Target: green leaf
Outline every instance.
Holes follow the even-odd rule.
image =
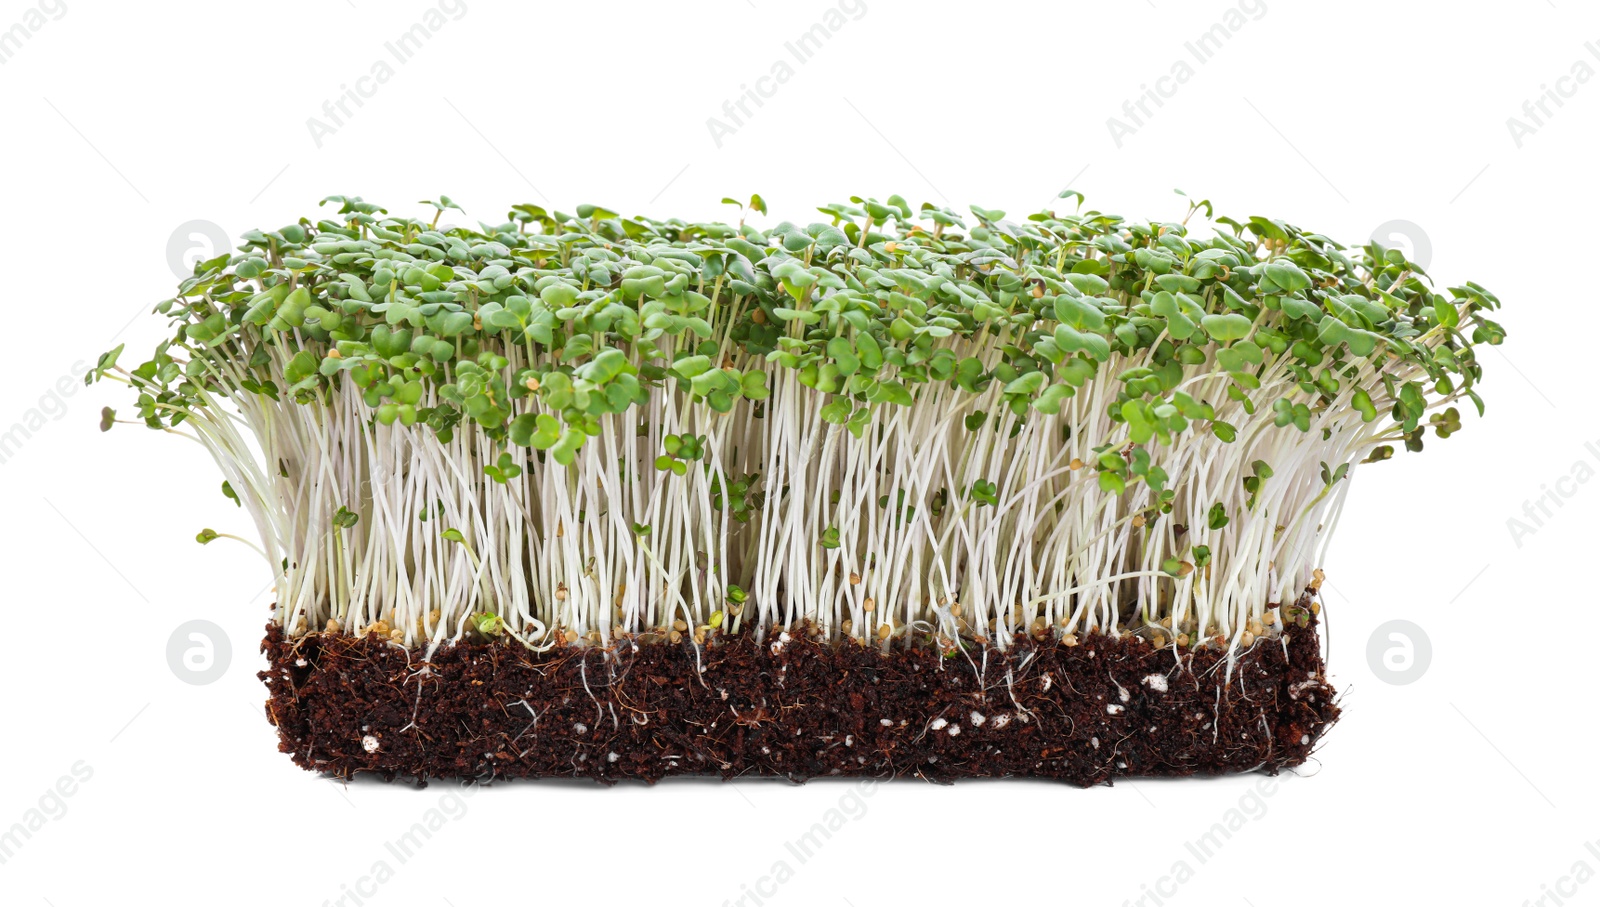
[[[1048,415],[1055,415],[1059,413],[1062,402],[1074,394],[1073,390],[1069,386],[1062,384],[1052,384],[1032,403],[1033,409]]]
[[[1286,292],[1292,293],[1312,287],[1312,279],[1295,264],[1282,260],[1267,262],[1263,267],[1264,272],[1271,281]]]
[[[1352,396],[1352,405],[1361,415],[1362,421],[1369,423],[1377,417],[1377,411],[1366,389],[1357,389]]]
[[[672,370],[678,376],[685,379],[692,379],[711,370],[712,362],[708,356],[702,355],[693,355],[678,359],[674,364]]]
[[[846,398],[840,397],[823,406],[819,412],[820,417],[825,421],[834,424],[843,424],[848,421],[852,410],[852,403]]]
[[[1228,343],[1246,338],[1254,325],[1251,319],[1243,315],[1232,313],[1226,314],[1208,314],[1201,318],[1201,327],[1215,340],[1222,343]]]
[[[1441,296],[1436,298],[1433,305],[1434,314],[1438,322],[1446,328],[1456,328],[1459,324],[1459,313],[1456,306]]]
[[[1008,383],[1004,388],[1004,394],[1015,394],[1031,396],[1039,391],[1047,382],[1047,377],[1043,372],[1035,371],[1023,375]]]

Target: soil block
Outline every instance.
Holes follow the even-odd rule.
[[[291,640],[273,625],[263,645],[271,667],[259,675],[271,691],[265,712],[280,733],[280,749],[305,769],[343,778],[370,772],[388,779],[580,777],[608,783],[628,778],[653,782],[670,775],[779,776],[796,781],[823,776],[917,777],[940,782],[973,777],[1042,777],[1088,786],[1126,777],[1210,775],[1257,770],[1273,773],[1303,763],[1339,714],[1335,690],[1326,679],[1314,615],[1306,625],[1257,642],[1229,667],[1218,649],[1158,649],[1141,637],[1089,635],[1073,646],[1019,636],[1010,651],[970,649],[947,655],[929,647],[891,648],[815,641],[797,633],[716,636],[704,645],[620,641],[612,647],[566,647],[535,654],[515,643],[468,641],[440,648],[426,664],[418,652],[378,638],[314,634]]]

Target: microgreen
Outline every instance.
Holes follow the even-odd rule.
[[[688,623],[732,632],[808,618],[830,633],[911,644],[942,598],[963,603],[958,632],[1000,643],[1038,619],[1061,632],[1128,629],[1131,615],[1231,643],[1272,604],[1295,600],[1325,548],[1353,468],[1460,432],[1463,398],[1481,414],[1479,346],[1503,342],[1496,296],[1474,282],[1439,290],[1399,250],[1345,246],[1276,219],[1214,217],[1210,200],[1187,201],[1182,223],[1131,221],[1090,209],[1071,191],[1076,210],[1026,215],[857,197],[819,207],[822,219],[755,227],[766,200],[736,201],[738,224],[629,217],[590,203],[566,213],[524,203],[498,224],[440,225],[456,203],[441,195],[421,220],[349,196],[329,196],[314,217],[244,234],[236,251],[201,263],[158,308],[173,330],[137,368],[121,365],[121,346],[100,357],[86,379],[130,384],[140,423],[199,439],[223,466],[223,493],[252,516],[279,585],[278,620],[301,633],[335,620],[354,633],[383,619],[406,643],[441,643],[470,630],[542,646]]]

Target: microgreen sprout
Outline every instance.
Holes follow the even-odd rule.
[[[223,470],[225,492],[253,521],[279,590],[276,621],[286,628],[387,627],[405,645],[437,646],[470,631],[532,645],[609,643],[622,634],[787,627],[804,618],[825,638],[915,645],[937,629],[946,652],[966,651],[965,637],[1006,647],[1014,633],[1142,632],[1232,647],[1280,603],[1290,623],[1305,617],[1289,606],[1313,581],[1357,465],[1461,431],[1460,401],[1482,408],[1478,346],[1502,342],[1495,295],[1471,282],[1440,291],[1398,249],[1344,246],[1276,219],[1213,217],[1211,202],[1187,200],[1182,222],[1135,222],[1082,207],[1076,210],[1025,216],[858,197],[821,207],[821,221],[752,226],[768,207],[753,195],[736,224],[626,217],[594,204],[564,212],[517,204],[500,224],[441,226],[445,195],[425,220],[400,216],[355,197],[330,196],[317,216],[244,235],[237,251],[201,263],[157,309],[174,329],[137,368],[120,365],[121,347],[102,355],[85,380],[128,383],[139,415],[132,421],[202,443]]]

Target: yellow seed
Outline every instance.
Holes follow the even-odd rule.
[[[841,630],[842,634],[848,636],[852,634],[853,625],[853,621],[847,618],[841,622]]]
[[[586,639],[594,644],[599,644],[601,641],[601,634],[596,630],[592,630],[587,634]]]
[[[567,588],[564,583],[559,583],[555,595],[556,601],[565,601],[567,598]]]
[[[381,619],[368,626],[368,632],[376,634],[380,636],[387,636],[391,632],[391,628],[388,622]]]
[[[1166,617],[1163,617],[1159,622],[1161,626],[1169,628],[1172,626],[1172,621],[1170,616]]]
[[[530,377],[526,380],[525,385],[529,391],[536,391],[540,388],[540,383],[536,377]]]
[[[1062,644],[1068,647],[1074,647],[1078,645],[1078,639],[1075,633],[1066,633],[1061,637]]]
[[[1185,577],[1194,571],[1194,565],[1189,562],[1185,561],[1180,563],[1178,570],[1178,575],[1181,577]]]
[[[327,354],[327,358],[334,359],[338,359],[342,358],[342,353],[336,348],[330,348]]]
[[[767,319],[763,310],[758,307],[753,311],[751,316],[753,321],[758,324],[762,324],[766,323]]]
[[[1069,464],[1069,470],[1076,471],[1082,469],[1085,464],[1080,458],[1074,457]]]
[[[1035,283],[1031,291],[1032,297],[1036,299],[1044,297],[1044,286],[1040,283]]]
[[[673,622],[673,628],[679,632],[687,630],[687,625],[685,621],[681,619],[678,619]]]
[[[1180,648],[1185,648],[1189,646],[1190,638],[1186,632],[1178,635],[1176,642]]]
[[[341,632],[342,628],[341,622],[336,619],[330,618],[327,622],[324,628],[325,633],[335,634]]]
[[[1276,621],[1276,611],[1270,610],[1263,613],[1262,620],[1265,625],[1273,625]]]
[[[705,634],[703,630],[697,630],[694,635],[694,642],[698,645],[703,645],[705,642]]]
[[[564,521],[558,520],[556,531],[556,537],[559,538],[564,536]]]
[[[1255,641],[1255,634],[1247,630],[1241,637],[1241,642],[1244,647],[1251,647]]]
[[[562,638],[569,644],[576,642],[578,638],[578,633],[574,630],[569,629],[562,634]]]
[[[406,633],[402,630],[397,628],[390,632],[389,636],[392,641],[399,642],[403,642]]]
[[[879,626],[877,633],[879,640],[887,640],[893,632],[889,624],[885,623]]]
[[[1135,528],[1142,527],[1146,524],[1146,520],[1142,513],[1134,516],[1131,522]]]
[[[1166,645],[1166,636],[1159,634],[1155,634],[1152,639],[1152,642],[1155,648],[1160,649]]]
[[[869,597],[863,601],[863,609],[867,612],[872,612],[875,608],[875,598]]]
[[[1319,614],[1321,607],[1321,602],[1311,602],[1310,609],[1312,614]]]
[[[1313,570],[1313,579],[1309,585],[1312,590],[1319,590],[1325,579],[1325,574],[1323,570],[1319,568]]]
[[[675,629],[669,633],[669,641],[675,644],[680,642],[682,638],[682,634],[677,630]]]
[[[849,583],[852,585],[856,585],[860,584],[861,580],[859,573],[852,572],[849,577]]]

